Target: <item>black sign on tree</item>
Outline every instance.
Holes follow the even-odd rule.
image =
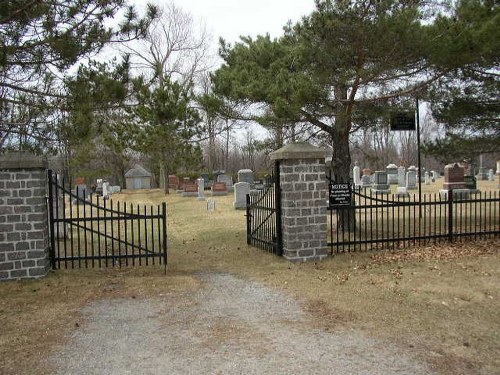
[[[329,203],[331,207],[347,206],[351,206],[352,196],[352,185],[348,182],[343,183],[333,182],[333,180],[330,184],[330,188]]]

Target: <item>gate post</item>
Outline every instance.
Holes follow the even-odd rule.
[[[281,191],[281,229],[282,233],[283,257],[293,262],[315,261],[328,257],[327,236],[327,186],[325,172],[325,150],[303,142],[290,144],[272,153],[270,158],[279,164],[279,175]]]
[[[49,268],[48,243],[48,221],[46,197],[47,163],[45,159],[23,152],[12,152],[0,156],[0,280],[44,277],[47,273]]]

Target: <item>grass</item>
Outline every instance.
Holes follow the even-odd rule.
[[[166,197],[158,191],[116,195],[115,199],[135,204],[157,204],[166,200],[168,204],[169,263],[166,277],[161,266],[97,270],[64,270],[52,272],[45,279],[0,283],[0,319],[2,323],[0,334],[0,374],[51,374],[52,370],[45,360],[50,353],[57,353],[76,326],[82,324],[81,307],[95,300],[114,298],[146,298],[168,293],[172,300],[179,292],[194,290],[202,285],[197,276],[200,272],[230,272],[243,278],[260,282],[297,298],[311,315],[317,318],[314,328],[332,332],[360,329],[372,336],[398,342],[403,347],[418,354],[441,374],[500,374],[500,239],[445,246],[429,246],[405,250],[356,253],[337,255],[319,263],[292,264],[282,259],[246,245],[245,212],[232,209],[232,196],[216,197],[216,211],[207,212],[206,203],[172,194]]]

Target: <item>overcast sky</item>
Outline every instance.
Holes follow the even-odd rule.
[[[223,37],[227,42],[236,42],[240,35],[251,36],[261,35],[268,33],[273,37],[277,37],[283,34],[283,26],[290,20],[294,22],[299,21],[302,16],[310,14],[314,9],[314,0],[175,0],[174,3],[179,7],[192,15],[195,21],[201,21],[205,23],[208,31],[212,34],[214,43],[218,43],[219,37]],[[167,0],[130,0],[130,2],[140,6],[149,2],[160,5],[167,4]]]

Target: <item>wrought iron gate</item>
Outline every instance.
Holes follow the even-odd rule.
[[[163,264],[166,271],[167,259],[167,236],[166,203],[154,207],[150,207],[121,203],[114,204],[112,200],[107,200],[95,195],[87,196],[87,192],[79,190],[73,192],[64,187],[64,180],[59,181],[57,176],[49,170],[48,175],[49,194],[48,201],[50,236],[50,257],[53,268],[84,268]]]
[[[267,179],[263,190],[256,193],[247,195],[247,243],[251,245],[273,253],[280,256],[282,255],[282,238],[281,215],[281,204],[279,172],[279,163],[276,161],[274,174]]]

